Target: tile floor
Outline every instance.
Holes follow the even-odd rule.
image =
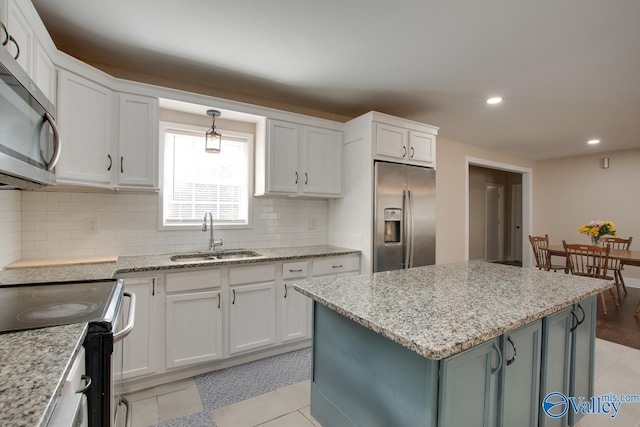
[[[223,407],[212,410],[211,413],[217,427],[307,427],[320,426],[309,414],[309,399],[310,381],[303,381]],[[198,413],[202,414],[203,406],[195,380],[189,379],[146,390],[127,396],[132,403],[132,419],[134,427],[153,426],[177,418]],[[596,365],[595,394],[640,394],[640,350],[598,339],[596,339]],[[606,415],[586,415],[580,423],[579,427],[640,426],[640,403],[624,403],[617,416],[613,419]],[[195,419],[175,425],[187,425],[200,426],[211,425],[209,420]]]

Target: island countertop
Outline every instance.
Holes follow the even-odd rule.
[[[613,282],[527,268],[514,267],[479,261],[469,261],[363,275],[296,283],[294,288],[310,298],[355,322],[427,358],[437,360],[453,355],[563,309],[613,286]]]

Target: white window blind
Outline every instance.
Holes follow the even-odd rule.
[[[163,225],[173,225],[201,223],[205,212],[211,211],[215,224],[248,224],[249,176],[249,142],[247,138],[223,135],[221,152],[216,154],[206,153],[204,149],[204,134],[166,128],[165,133],[163,191]]]

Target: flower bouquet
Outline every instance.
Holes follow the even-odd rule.
[[[579,233],[588,235],[591,238],[593,245],[598,245],[601,237],[608,235],[617,236],[617,231],[614,223],[610,221],[602,221],[598,220],[596,221],[592,221],[582,226],[578,229]]]

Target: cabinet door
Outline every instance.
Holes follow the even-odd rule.
[[[439,414],[438,427],[479,426],[486,427],[495,426],[497,422],[498,394],[498,379],[502,365],[502,356],[499,349],[499,340],[495,339],[441,361],[439,387]]]
[[[408,138],[408,130],[403,128],[391,125],[379,123],[376,123],[375,128],[375,151],[376,155],[395,159],[406,159],[409,153]]]
[[[123,379],[135,378],[155,373],[157,364],[156,356],[157,352],[157,312],[156,279],[152,278],[136,279],[126,279],[124,283],[126,291],[132,291],[136,296],[135,319],[135,326],[131,333],[124,339],[123,352]],[[129,298],[123,302],[123,312],[128,313]],[[124,318],[125,322],[129,319]]]
[[[576,397],[583,397],[587,400],[594,395],[595,363],[595,334],[597,307],[596,298],[595,296],[574,306],[574,311],[581,322],[575,329],[572,335],[572,346],[570,380],[570,395]],[[575,414],[576,412],[569,410],[569,425],[574,426],[584,415],[583,413]]]
[[[281,333],[280,340],[282,343],[295,340],[307,338],[310,329],[311,313],[311,299],[305,296],[293,288],[293,282],[286,282],[282,285],[281,296]]]
[[[237,286],[231,288],[230,331],[230,353],[232,354],[271,345],[275,342],[275,305],[276,301],[275,282],[260,284]]]
[[[427,133],[413,131],[409,131],[409,149],[408,158],[412,163],[419,164],[423,164],[429,166],[433,164],[435,160],[435,136]]]
[[[322,194],[340,196],[342,189],[342,133],[328,129],[306,126],[303,127],[302,165],[300,169],[303,173],[300,177],[303,193]]]
[[[111,181],[111,170],[117,167],[118,159],[114,158],[111,152],[112,136],[112,91],[87,79],[64,70],[59,70],[58,121],[61,134],[63,136],[63,145],[59,163],[56,172],[60,181],[83,184],[109,185]]]
[[[541,370],[540,398],[543,406],[545,402],[545,398],[549,393],[557,392],[569,396],[569,388],[571,353],[571,334],[570,330],[573,322],[572,308],[570,307],[543,319],[542,361]],[[567,414],[557,418],[549,417],[541,410],[539,427],[565,426],[569,423]],[[559,415],[564,409],[570,409],[561,404],[551,408],[551,404],[561,402],[560,396],[550,396],[547,402],[550,413]]]
[[[55,67],[51,59],[38,39],[34,39],[34,50],[33,79],[38,87],[53,104],[55,104]]]
[[[542,329],[542,321],[539,320],[505,336],[503,350],[505,362],[504,367],[504,381],[502,391],[502,420],[501,425],[505,427],[518,425],[534,427],[538,425],[540,372]]]
[[[215,360],[222,357],[222,320],[221,291],[208,291],[170,295],[166,296],[166,335],[167,367],[171,368],[185,366]]]
[[[31,68],[33,39],[33,32],[24,13],[20,9],[17,1],[8,1],[8,13],[6,25],[9,34],[16,42],[10,42],[5,45],[13,57],[17,57],[18,64],[31,76],[32,72]]]
[[[158,140],[158,99],[130,94],[119,93],[119,105],[118,166],[118,182],[119,186],[144,187],[153,188],[157,187]]]
[[[276,193],[293,194],[297,193],[301,182],[301,173],[298,168],[299,154],[298,148],[299,144],[299,126],[291,123],[272,120],[268,120],[266,158],[267,192]]]

